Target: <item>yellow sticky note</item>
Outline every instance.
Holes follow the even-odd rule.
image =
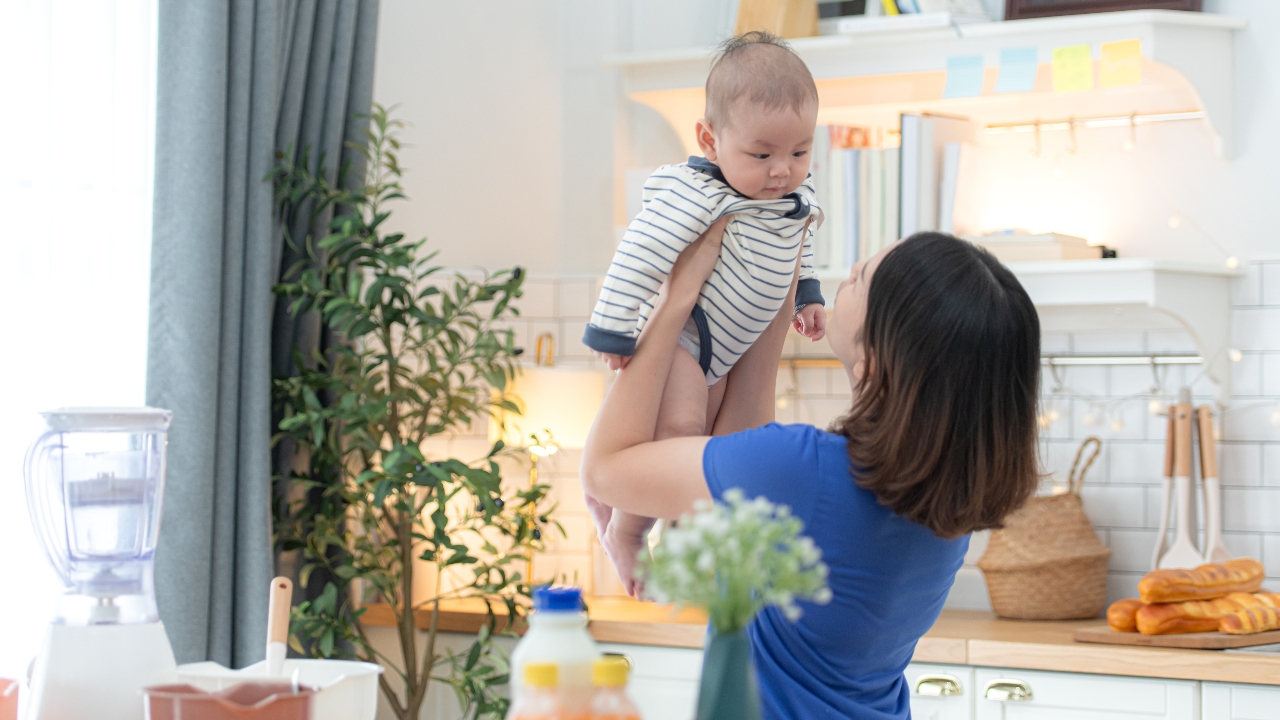
[[[1099,67],[1099,83],[1101,87],[1109,87],[1139,84],[1141,80],[1141,43],[1139,39],[1102,43]]]
[[[1086,44],[1054,48],[1052,62],[1054,92],[1067,92],[1094,89],[1093,68],[1090,46]]]

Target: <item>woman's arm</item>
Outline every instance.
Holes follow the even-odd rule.
[[[690,509],[696,500],[710,497],[702,469],[702,456],[708,437],[702,436],[653,441],[660,402],[680,333],[697,300],[701,288],[713,270],[719,256],[727,216],[713,224],[706,233],[681,254],[659,296],[654,312],[638,341],[634,356],[614,381],[595,420],[584,447],[581,474],[586,493],[600,502],[626,512],[649,517],[676,517]]]

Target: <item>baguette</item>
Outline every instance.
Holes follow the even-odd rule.
[[[1112,604],[1108,609],[1106,615],[1109,627],[1113,630],[1119,632],[1137,632],[1137,621],[1136,617],[1139,609],[1145,605],[1141,599],[1134,598],[1120,600]]]
[[[1145,635],[1179,634],[1217,631],[1224,616],[1243,610],[1261,608],[1280,609],[1280,596],[1266,592],[1254,594],[1240,592],[1211,600],[1197,600],[1174,603],[1151,604],[1141,607],[1136,614],[1137,631]]]
[[[1256,560],[1249,558],[1241,558],[1221,564],[1205,564],[1191,570],[1177,569],[1156,570],[1149,573],[1139,582],[1139,593],[1142,600],[1148,603],[1173,603],[1191,600],[1210,600],[1223,597],[1236,592],[1249,593],[1259,591],[1264,577],[1264,567]]]
[[[1280,609],[1268,606],[1241,609],[1224,615],[1220,620],[1218,628],[1221,632],[1236,635],[1251,634],[1280,629]]]

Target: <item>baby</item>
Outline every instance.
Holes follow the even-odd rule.
[[[730,369],[771,323],[785,302],[799,259],[800,277],[795,297],[793,323],[797,330],[815,342],[824,336],[826,320],[818,282],[812,266],[812,235],[822,218],[808,174],[818,106],[817,88],[805,64],[777,36],[753,31],[724,43],[707,79],[705,117],[696,123],[697,139],[705,157],[691,157],[687,163],[660,167],[645,184],[642,210],[630,224],[613,259],[583,341],[615,371],[625,367],[660,289],[680,252],[723,216],[729,215],[719,260],[682,332],[674,358],[661,401],[655,439],[711,433]],[[617,512],[587,497],[603,545],[630,594],[634,594],[633,569],[645,536],[655,520]]]

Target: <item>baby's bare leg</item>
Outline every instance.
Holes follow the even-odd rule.
[[[655,441],[676,437],[705,435],[707,426],[708,408],[708,390],[703,372],[697,362],[688,352],[678,349],[674,356],[670,373],[667,379],[661,402],[655,434]],[[634,596],[638,587],[633,575],[638,555],[655,520],[614,509],[601,541],[628,593]]]

